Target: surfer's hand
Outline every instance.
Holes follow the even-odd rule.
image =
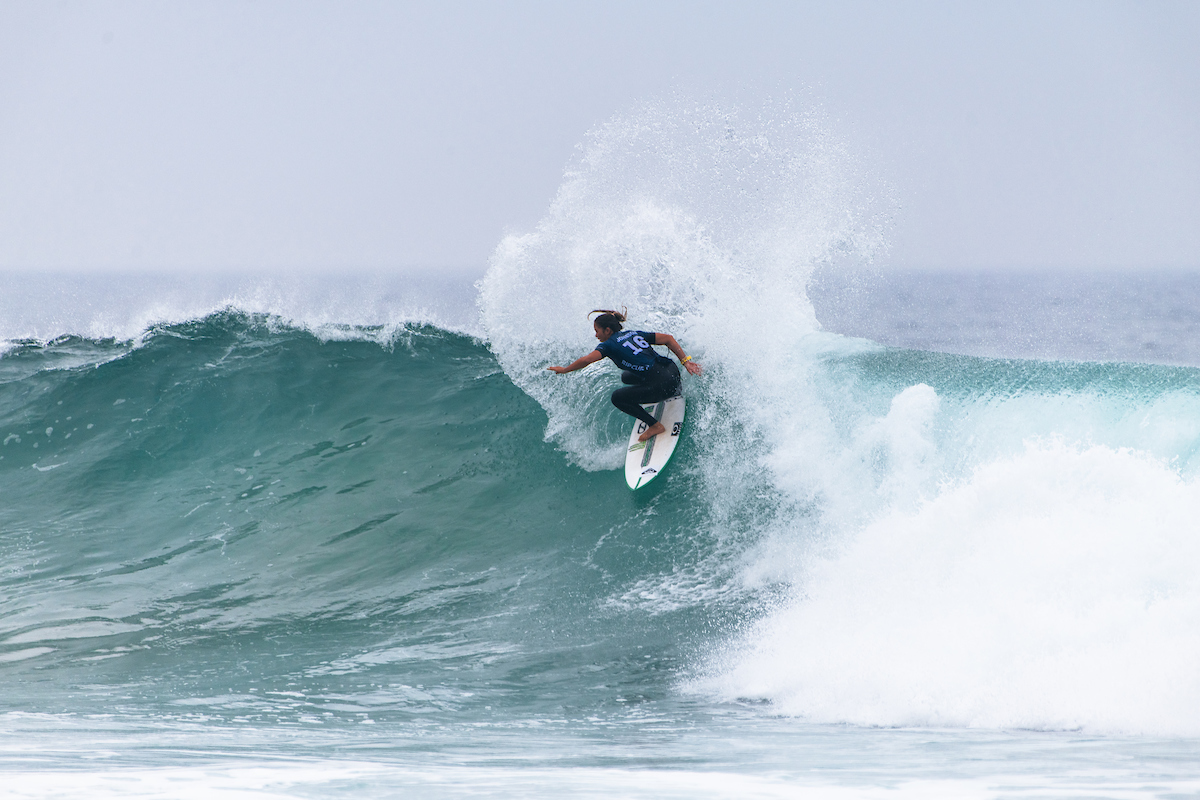
[[[594,351],[577,359],[569,365],[564,367],[560,366],[550,366],[545,369],[560,374],[568,373],[580,370],[597,361],[604,357],[599,351]]]
[[[692,360],[690,360],[684,363],[685,369],[691,374],[697,376],[701,375],[703,370],[700,364]]]

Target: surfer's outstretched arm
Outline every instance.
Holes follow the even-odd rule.
[[[695,375],[700,375],[703,371],[701,365],[688,357],[675,338],[669,334],[655,332],[654,335],[654,340],[653,344],[665,346],[671,351],[690,374]]]
[[[547,370],[560,374],[576,371],[598,361],[604,357],[600,352],[595,350],[576,360],[566,367],[556,366],[547,367]]]

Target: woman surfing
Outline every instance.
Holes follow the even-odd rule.
[[[589,313],[600,313],[593,322],[595,335],[599,343],[595,350],[564,367],[550,366],[547,370],[560,374],[577,371],[608,356],[622,371],[621,380],[627,386],[614,390],[611,399],[615,407],[647,424],[647,429],[639,436],[638,441],[645,441],[665,431],[665,426],[645,410],[642,404],[655,403],[681,394],[681,374],[674,362],[656,352],[652,345],[666,346],[691,375],[701,375],[702,367],[685,353],[675,338],[669,334],[624,330],[625,314],[611,310],[597,309]]]

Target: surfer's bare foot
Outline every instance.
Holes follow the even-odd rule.
[[[643,442],[657,435],[665,432],[665,426],[660,422],[649,428],[639,436],[638,441]]]

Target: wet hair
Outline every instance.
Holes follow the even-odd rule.
[[[593,321],[594,325],[600,328],[618,332],[622,330],[622,325],[626,320],[625,308],[622,313],[614,310],[600,309],[594,309],[588,314],[600,313]]]

